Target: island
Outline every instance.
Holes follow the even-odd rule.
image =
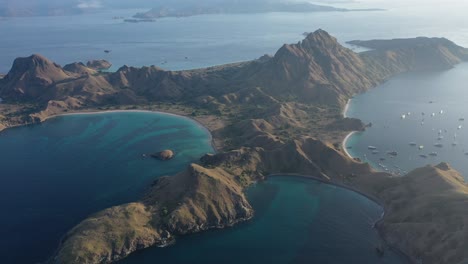
[[[261,0],[257,1],[240,0],[236,1],[224,1],[216,0],[198,1],[175,1],[155,3],[153,8],[147,12],[137,13],[133,18],[140,19],[155,19],[167,17],[186,17],[199,15],[216,14],[246,14],[276,12],[290,12],[294,13],[315,12],[337,12],[360,11],[382,11],[382,9],[351,9],[339,8],[323,5],[312,4],[306,1],[284,1],[280,0],[272,1]]]
[[[366,126],[360,120],[343,117],[342,113],[348,100],[354,95],[367,91],[398,74],[415,71],[450,69],[462,61],[468,61],[468,50],[445,39],[435,38],[407,39],[401,48],[395,48],[395,40],[386,40],[369,51],[358,54],[344,47],[324,30],[316,30],[299,43],[283,45],[273,56],[266,55],[257,60],[186,71],[167,71],[155,66],[137,68],[124,66],[117,71],[86,74],[81,66],[64,68],[39,55],[16,59],[10,71],[0,82],[0,97],[5,100],[0,106],[0,129],[41,122],[52,116],[72,112],[136,109],[164,111],[192,117],[210,129],[218,153],[206,155],[176,175],[155,180],[139,201],[109,208],[88,217],[67,233],[49,262],[54,263],[109,263],[117,261],[138,250],[152,246],[167,246],[181,236],[216,228],[226,228],[256,216],[244,192],[245,188],[274,174],[302,176],[341,186],[360,193],[377,202],[386,210],[384,216],[375,226],[389,245],[407,255],[415,262],[463,264],[468,260],[468,252],[461,250],[468,246],[468,187],[462,176],[446,163],[417,169],[402,177],[374,170],[370,166],[347,155],[342,143],[348,133],[365,130]]]
[[[166,161],[174,158],[175,153],[171,150],[164,150],[158,153],[150,154],[150,156],[156,159],[163,160],[161,161]]]

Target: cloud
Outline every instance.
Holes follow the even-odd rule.
[[[90,0],[86,1],[84,0],[80,0],[78,5],[77,6],[78,8],[83,9],[88,9],[99,8],[103,7],[101,1],[97,0]]]

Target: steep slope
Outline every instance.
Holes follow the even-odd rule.
[[[362,53],[361,56],[366,63],[371,76],[375,76],[375,78],[387,78],[399,73],[411,71],[437,71],[450,69],[461,62],[468,60],[468,49],[463,48],[444,38],[434,38],[418,37],[420,38],[408,39],[378,40],[362,41],[349,41],[350,44],[356,45],[372,49],[373,50]]]
[[[426,263],[430,264],[443,263],[457,264],[468,263],[468,254],[465,250],[468,246],[468,187],[464,181],[463,177],[446,163],[442,163],[434,167],[428,166],[414,170],[404,177],[394,179],[394,182],[379,195],[386,205],[386,214],[384,219],[379,225],[386,240],[396,247],[414,258],[417,263]]]
[[[313,33],[309,34],[303,41],[296,44],[284,45],[269,62],[264,65],[252,78],[252,82],[263,87],[267,87],[278,96],[283,96],[291,95],[304,102],[314,102],[324,104],[343,105],[349,97],[356,93],[364,91],[376,85],[376,81],[369,78],[365,75],[365,64],[357,54],[339,44],[337,40],[326,32],[322,30],[318,30]]]
[[[175,236],[203,231],[212,228],[223,228],[251,218],[253,214],[253,210],[243,194],[242,187],[234,180],[234,176],[221,169],[208,169],[192,164],[186,171],[171,177],[162,178],[155,182],[147,194],[141,201],[110,208],[94,215],[83,221],[66,235],[59,250],[50,262],[55,263],[85,264],[90,263],[108,263],[118,260],[139,249],[155,245],[166,245],[175,239]]]
[[[17,100],[30,100],[38,98],[49,91],[52,84],[78,77],[78,75],[65,71],[58,65],[40,55],[34,55],[24,58],[16,58],[10,71],[0,82],[0,96],[4,98],[11,98]]]

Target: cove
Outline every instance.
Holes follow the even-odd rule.
[[[217,230],[178,238],[175,245],[164,248],[151,248],[137,252],[119,262],[123,264],[170,263],[327,263],[333,264],[350,263],[408,263],[405,257],[386,248],[384,257],[378,257],[375,247],[383,244],[372,224],[382,216],[383,209],[372,201],[352,191],[313,180],[288,176],[278,176],[257,184],[247,190],[248,198],[255,210],[255,216],[251,221],[223,230]]]
[[[83,114],[60,116],[40,124],[9,129],[0,133],[0,202],[3,212],[0,222],[0,253],[2,263],[34,263],[45,261],[54,251],[63,235],[87,216],[104,208],[138,199],[148,185],[159,176],[175,174],[190,163],[197,160],[206,153],[212,153],[211,136],[205,128],[190,119],[169,114],[146,112],[117,112],[111,113]],[[172,160],[164,162],[142,157],[142,154],[156,152],[164,149],[173,149],[177,156]]]
[[[358,118],[373,125],[364,132],[353,134],[346,143],[349,152],[352,156],[357,157],[379,169],[403,175],[410,170],[430,164],[437,164],[441,162],[448,162],[463,175],[468,175],[468,135],[466,131],[468,124],[464,119],[468,117],[468,91],[466,87],[466,77],[468,73],[468,63],[463,63],[448,71],[405,74],[392,79],[380,86],[352,99],[346,116]],[[367,147],[374,145],[379,153],[374,154]],[[387,155],[387,151],[397,151],[398,155],[394,157]],[[418,146],[425,146],[420,150]],[[411,142],[417,144],[412,146]]]

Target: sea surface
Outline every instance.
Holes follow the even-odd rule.
[[[77,61],[86,61],[92,59],[106,59],[113,63],[112,71],[124,65],[138,66],[155,65],[172,70],[190,69],[255,59],[265,54],[273,54],[285,43],[296,43],[304,38],[303,33],[322,28],[338,38],[343,43],[350,40],[364,39],[427,36],[434,37],[446,37],[461,45],[468,46],[468,21],[463,8],[456,8],[455,4],[438,6],[433,10],[421,10],[429,4],[425,4],[412,8],[390,8],[386,11],[364,12],[285,13],[223,15],[206,15],[182,18],[165,18],[152,23],[126,23],[121,19],[111,19],[116,16],[129,17],[141,10],[119,10],[76,16],[9,18],[0,20],[0,33],[2,37],[0,44],[0,73],[5,73],[10,69],[14,59],[39,53],[62,65]],[[452,6],[454,10],[443,10]],[[104,50],[112,50],[108,55]],[[352,6],[348,8],[360,8]]]
[[[380,170],[386,170],[398,174],[404,174],[410,170],[430,164],[437,164],[443,161],[448,162],[468,179],[468,85],[466,81],[468,77],[468,63],[464,63],[448,71],[405,74],[392,79],[386,83],[366,93],[359,95],[352,99],[346,115],[359,118],[366,123],[372,123],[372,126],[362,133],[355,133],[347,142],[348,151],[351,155],[370,163]],[[376,147],[379,153],[373,154],[369,146]],[[386,153],[390,151],[398,152],[396,158]],[[418,148],[424,146],[423,150]]]
[[[46,260],[57,246],[61,237],[70,229],[90,214],[105,208],[138,199],[151,182],[161,176],[175,174],[191,162],[198,160],[205,153],[213,152],[210,134],[197,123],[189,119],[166,114],[152,113],[121,112],[117,113],[74,115],[53,118],[42,124],[9,129],[0,133],[0,206],[3,212],[0,218],[0,263],[35,263]],[[172,149],[176,154],[175,159],[164,162],[149,158],[142,158],[143,154],[156,152],[165,149]]]
[[[386,249],[384,257],[378,257],[376,248],[384,245],[372,225],[379,219],[384,211],[380,206],[357,193],[313,180],[284,176],[271,178],[265,182],[256,184],[248,190],[247,195],[255,210],[255,216],[252,220],[229,229],[207,232],[178,238],[175,245],[165,248],[150,248],[133,254],[119,263],[128,264],[173,263],[279,263],[328,263],[332,264],[353,263],[409,263],[404,257]]]

